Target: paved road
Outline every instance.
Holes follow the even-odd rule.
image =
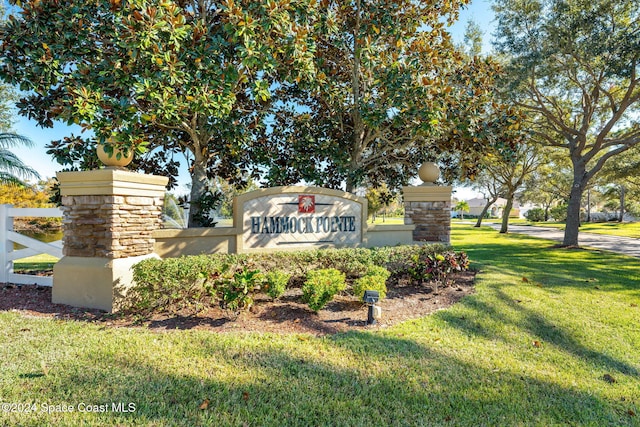
[[[579,235],[579,245],[582,246],[605,250],[640,258],[640,239],[608,235],[580,232]],[[509,232],[529,235],[535,237],[563,242],[564,231],[553,228],[531,226],[513,225],[509,225]],[[488,224],[496,229],[500,229],[500,224]]]

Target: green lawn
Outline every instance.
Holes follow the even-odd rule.
[[[383,225],[404,225],[404,217],[387,217],[383,218],[382,216],[377,216],[374,222],[371,217],[367,222],[370,224]]]
[[[58,258],[45,254],[42,254],[20,259],[14,262],[14,270],[23,273],[28,273],[36,271],[52,270],[54,265],[58,260]]]
[[[196,330],[161,332],[145,329],[114,329],[104,325],[27,317],[14,312],[0,312],[0,395],[2,402],[35,403],[35,413],[0,413],[0,425],[146,425],[150,426],[335,425],[399,425],[512,426],[517,425],[640,426],[640,265],[637,259],[589,251],[552,249],[552,243],[518,235],[501,235],[488,228],[474,229],[472,225],[454,224],[453,242],[457,249],[466,249],[479,270],[477,292],[452,308],[378,332],[361,331],[325,337],[237,333],[222,335]],[[112,404],[135,404],[135,412],[124,413],[112,412]],[[47,413],[48,405],[70,405],[75,411]],[[78,412],[88,406],[101,412]]]
[[[604,223],[582,223],[580,230],[582,232],[613,235],[625,237],[640,238],[640,222],[623,223],[613,222],[608,222]],[[544,222],[542,223],[533,223],[538,226],[551,227],[558,228],[564,230],[566,224],[562,223],[550,223]]]

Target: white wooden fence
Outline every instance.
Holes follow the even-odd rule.
[[[42,286],[53,286],[53,278],[39,276],[13,273],[13,262],[19,259],[45,253],[62,259],[62,241],[45,243],[18,233],[13,230],[13,218],[18,217],[62,217],[62,211],[57,208],[14,208],[10,205],[0,204],[0,283],[31,284],[36,284]],[[14,242],[24,246],[24,249],[14,250]]]

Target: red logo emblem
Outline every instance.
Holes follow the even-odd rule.
[[[298,195],[298,213],[315,213],[315,195]]]

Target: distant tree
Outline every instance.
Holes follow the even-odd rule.
[[[18,208],[48,208],[53,206],[50,200],[50,195],[49,190],[50,182],[41,181],[36,184],[27,185],[25,184],[17,184],[13,182],[5,183],[0,183],[0,204],[8,204]],[[14,230],[28,230],[46,233],[52,230],[59,230],[61,226],[61,218],[39,218],[21,217],[14,219],[13,224]]]
[[[517,193],[519,191],[527,177],[540,166],[544,158],[541,153],[541,149],[538,145],[531,143],[523,143],[518,145],[517,149],[514,156],[509,158],[492,157],[485,160],[485,167],[488,174],[491,178],[496,181],[503,190],[506,203],[502,213],[502,221],[500,233],[506,233],[508,230],[508,223],[514,200]]]
[[[481,27],[473,20],[469,20],[466,25],[465,30],[464,37],[464,41],[468,55],[472,57],[481,55],[482,51],[483,37],[483,33]]]
[[[619,159],[615,164],[611,163],[604,166],[599,177],[599,180],[603,188],[602,192],[605,199],[617,199],[617,209],[619,210],[618,221],[622,223],[631,196],[637,197],[640,196],[640,146],[638,146],[628,152],[624,157]]]
[[[509,0],[497,0],[494,4],[497,20],[497,50],[510,61],[507,69],[512,81],[511,89],[521,107],[533,112],[528,125],[547,146],[563,148],[572,165],[572,178],[563,246],[574,246],[578,244],[581,205],[583,194],[592,179],[606,164],[640,143],[640,125],[637,120],[640,109],[640,50],[638,46],[640,34],[640,10],[636,0],[537,0],[531,1]]]
[[[504,189],[500,183],[489,175],[486,170],[481,170],[480,174],[477,177],[472,184],[473,188],[482,194],[486,202],[478,218],[474,227],[481,227],[482,222],[491,207],[504,193]]]
[[[454,211],[459,212],[461,220],[462,219],[464,219],[464,212],[469,212],[470,208],[470,207],[467,201],[458,201],[454,207]]]
[[[36,186],[30,186],[18,185],[11,183],[0,183],[0,204],[10,204],[16,207],[23,208],[43,208],[52,206],[49,200],[49,196],[46,191],[40,189]]]
[[[380,186],[375,188],[368,189],[365,196],[368,202],[368,212],[372,217],[372,221],[375,222],[377,215],[380,210],[385,209],[390,205],[394,198],[393,194],[386,185],[385,183]],[[384,221],[384,214],[383,216],[383,223]]]
[[[569,199],[571,188],[572,174],[570,162],[562,152],[552,149],[541,153],[544,157],[537,169],[533,170],[525,179],[523,187],[519,197],[520,201],[524,203],[529,202],[540,206],[544,211],[544,221],[550,220],[550,208],[557,204],[565,202]]]
[[[209,186],[214,189],[222,195],[220,208],[219,211],[222,218],[233,218],[233,204],[234,198],[247,192],[255,190],[259,188],[256,182],[250,178],[246,179],[246,184],[243,185],[233,184],[223,179],[218,177]]]

